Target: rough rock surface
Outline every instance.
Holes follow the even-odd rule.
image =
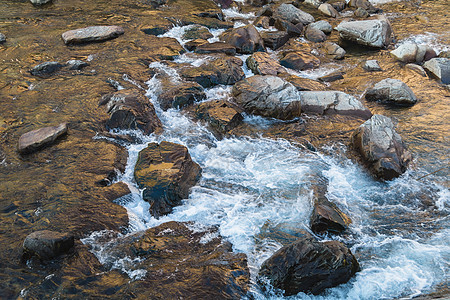
[[[291,22],[286,21],[282,19],[276,19],[274,24],[275,28],[279,30],[280,31],[285,31],[288,33],[289,37],[297,37],[302,35],[303,31],[303,23],[292,24]]]
[[[340,38],[346,41],[355,42],[360,45],[372,47],[377,48],[382,48],[388,46],[391,42],[391,38],[392,32],[391,27],[388,21],[384,19],[373,19],[375,20],[352,21],[344,21],[339,24],[336,28],[340,35]]]
[[[365,96],[366,100],[371,101],[377,101],[384,102],[392,104],[401,105],[414,105],[417,101],[417,99],[413,92],[406,84],[399,80],[395,79],[387,78],[375,84],[375,86],[367,91]]]
[[[182,108],[194,103],[194,102],[204,100],[206,97],[202,87],[198,83],[190,81],[191,82],[183,82],[172,87],[164,90],[163,93],[158,96],[158,100],[162,109],[166,110],[170,108]]]
[[[253,26],[262,28],[267,29],[270,27],[270,18],[267,16],[260,16],[253,22]]]
[[[330,42],[325,42],[323,46],[323,48],[326,54],[332,58],[338,60],[343,59],[346,53],[346,51],[338,45],[334,43]]]
[[[276,75],[284,72],[284,68],[275,59],[271,58],[269,54],[265,52],[256,52],[247,58],[246,63],[250,70],[251,69],[254,74],[263,75]]]
[[[362,103],[354,97],[343,92],[337,91],[300,91],[302,110],[305,113],[311,113],[324,115],[327,114],[332,114],[351,115],[365,119],[369,119],[372,115],[370,111],[362,105]]]
[[[305,32],[305,36],[309,41],[317,43],[324,42],[327,38],[326,34],[322,31],[316,28],[308,26]]]
[[[246,26],[237,28],[231,29],[225,32],[221,35],[220,39],[236,47],[237,52],[243,54],[250,54],[254,52],[260,51],[264,51],[264,43],[259,33],[254,26],[251,24]]]
[[[354,11],[353,15],[358,18],[366,18],[370,16],[368,15],[370,15],[368,11],[363,8],[360,7],[358,8]]]
[[[30,73],[35,76],[39,76],[46,77],[59,70],[64,66],[58,62],[54,61],[49,61],[51,62],[45,62],[38,65],[37,65],[30,70]]]
[[[153,216],[158,217],[170,213],[174,206],[180,205],[182,199],[186,199],[189,194],[189,189],[197,183],[201,174],[201,168],[197,163],[193,162],[186,147],[178,144],[163,141],[160,144],[156,143],[150,143],[146,148],[139,152],[138,159],[134,171],[134,176],[138,185],[143,191],[143,199],[151,204],[149,210]]]
[[[382,71],[382,69],[379,65],[377,60],[369,60],[365,61],[362,67],[367,71]]]
[[[266,31],[261,33],[261,36],[264,42],[265,46],[272,49],[273,50],[275,50],[279,48],[285,44],[289,39],[289,34],[285,31]]]
[[[301,23],[305,25],[306,25],[315,21],[314,17],[311,15],[295,7],[294,5],[290,4],[282,3],[274,12],[274,17],[279,18],[285,20],[294,24]]]
[[[330,17],[335,18],[339,16],[339,12],[330,4],[328,3],[322,3],[318,8],[318,10],[324,14],[326,16]]]
[[[103,41],[115,38],[123,34],[124,34],[124,29],[119,26],[94,26],[72,30],[63,33],[62,38],[65,44],[78,44],[90,42],[96,42]]]
[[[381,179],[390,180],[399,176],[406,171],[408,165],[412,158],[411,154],[403,143],[399,134],[396,133],[394,124],[391,119],[382,115],[374,115],[357,129],[355,131],[352,136],[352,144],[354,148],[361,156],[375,176]]]
[[[312,54],[306,52],[298,51],[294,51],[292,52],[288,52],[283,54],[282,58],[280,60],[280,64],[285,67],[296,70],[300,71],[308,69],[317,68],[320,64],[320,60]]]
[[[428,61],[428,60],[437,56],[434,50],[430,47],[426,45],[418,45],[414,43],[406,43],[401,45],[390,53],[394,58],[402,62],[407,63],[414,63],[412,62],[420,63],[424,61]]]
[[[184,46],[188,51],[195,51],[198,46],[205,44],[209,44],[208,41],[200,39],[194,39],[196,40],[192,40],[185,43]],[[213,44],[215,43],[210,43]],[[235,49],[234,52],[235,54]],[[208,47],[207,45],[206,47]],[[206,50],[208,51],[210,50]],[[210,52],[206,52],[208,53]]]
[[[370,13],[375,13],[379,11],[380,10],[376,8],[367,0],[351,0],[348,2],[348,6],[354,8],[361,8],[365,10]]]
[[[437,78],[444,84],[450,84],[450,58],[447,58],[441,57],[439,58],[433,58],[428,61],[424,63],[423,67],[429,72],[431,73],[431,75]]]
[[[268,75],[264,76],[260,75],[256,75],[240,81],[233,86],[232,94],[237,104],[239,104],[247,113],[287,120],[300,116],[301,110],[299,93],[293,85],[286,81],[278,77]]]
[[[56,126],[47,127],[41,128],[28,132],[24,134],[19,138],[18,147],[18,151],[22,154],[26,154],[34,152],[41,148],[50,144],[54,142],[58,138],[63,135],[67,133],[67,123],[63,123]]]
[[[228,132],[237,126],[242,122],[243,118],[241,114],[242,110],[236,105],[228,101],[224,100],[217,100],[213,101],[209,101],[202,103],[197,106],[195,110],[195,114],[198,119],[204,120],[209,123],[211,127],[214,131],[220,135],[222,135]]]
[[[311,217],[310,223],[311,229],[314,233],[322,233],[326,232],[338,234],[346,230],[351,223],[351,219],[344,213],[333,203],[329,201],[325,198],[320,198],[315,202]]]
[[[308,25],[308,27],[314,28],[320,30],[326,34],[330,34],[332,31],[332,27],[329,22],[328,22],[324,20],[320,20],[320,21],[315,22]]]
[[[267,260],[263,264],[259,272],[259,276],[268,278],[272,285],[277,288],[284,290],[284,296],[294,295],[300,292],[311,293],[315,295],[319,294],[327,288],[333,287],[346,282],[359,270],[359,265],[356,259],[351,252],[343,243],[336,241],[318,242],[313,238],[303,237],[279,250]]]
[[[236,53],[236,49],[234,46],[224,42],[220,42],[208,43],[207,42],[203,40],[201,40],[205,42],[201,42],[199,40],[195,40],[193,41],[197,41],[197,45],[195,48],[195,52],[200,54],[221,53],[234,56]]]
[[[74,236],[72,235],[46,230],[38,231],[29,234],[25,239],[23,245],[24,256],[27,257],[36,256],[42,260],[49,260],[69,251],[74,245]]]

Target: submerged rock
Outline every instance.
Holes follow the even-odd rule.
[[[74,245],[74,236],[66,233],[66,234],[61,233],[47,230],[37,231],[30,234],[25,238],[23,245],[24,256],[27,257],[37,256],[40,260],[47,260],[52,259],[60,255],[68,252]]]
[[[206,40],[213,37],[213,34],[211,34],[208,28],[204,26],[198,25],[193,25],[192,27],[186,30],[182,37],[183,39],[187,40],[198,39],[202,39]]]
[[[41,128],[28,132],[24,134],[19,138],[18,147],[18,151],[22,154],[26,154],[34,152],[43,147],[53,143],[57,139],[67,133],[67,123],[63,123],[56,126],[47,127]]]
[[[357,21],[344,21],[339,24],[336,28],[340,35],[340,38],[346,41],[354,42],[360,45],[365,46],[377,48],[382,48],[388,46],[391,42],[392,29],[388,21],[382,18],[380,19]]]
[[[283,290],[285,296],[295,295],[300,292],[310,293],[317,295],[326,289],[347,282],[359,269],[359,265],[356,259],[351,252],[343,243],[336,241],[319,242],[313,238],[307,237],[303,237],[293,243],[283,247],[263,263],[259,272],[259,276],[268,278],[271,284],[276,288]]]
[[[151,204],[149,210],[153,216],[158,218],[171,212],[174,207],[180,205],[182,199],[186,199],[189,194],[189,189],[197,183],[200,178],[201,172],[201,168],[197,163],[193,162],[186,147],[178,144],[163,141],[160,144],[156,143],[150,143],[146,148],[139,152],[138,159],[134,171],[134,177],[138,185],[143,191],[143,199]]]
[[[208,43],[207,41],[201,40],[195,40],[193,41],[197,41],[197,46],[195,46],[195,52],[200,54],[221,53],[234,56],[236,53],[236,49],[234,46],[224,42],[220,42]],[[188,48],[191,45],[187,45]],[[205,41],[203,42],[200,41]]]
[[[298,51],[291,52],[285,52],[280,60],[280,64],[285,67],[299,71],[315,68],[320,65],[320,60],[316,57],[308,52]]]
[[[30,70],[30,73],[35,76],[48,76],[55,72],[56,72],[61,69],[64,66],[58,62],[54,61],[50,61],[52,62],[45,62],[38,65],[34,67]]]
[[[201,39],[194,39],[196,40],[192,40],[185,43],[184,46],[188,51],[195,51],[197,47],[198,47],[201,45],[206,44],[206,51],[210,51],[208,48],[210,44],[208,41]],[[221,52],[218,53],[220,53],[224,51],[219,48],[217,49]],[[213,50],[214,51],[215,51],[214,46],[212,46]],[[234,54],[235,53],[235,49],[233,46],[234,50]],[[213,44],[215,43],[211,43],[211,45]],[[198,53],[202,53],[201,51]],[[210,52],[205,52],[208,53]],[[231,51],[230,53],[232,53]]]
[[[294,118],[300,116],[301,111],[299,94],[296,88],[291,84],[278,77],[268,75],[264,76],[260,75],[256,75],[240,81],[233,86],[232,94],[237,104],[244,108],[247,113],[276,118],[285,120]]]
[[[168,89],[165,89],[163,93],[158,96],[158,99],[163,110],[166,110],[170,108],[182,108],[194,103],[194,102],[203,100],[207,97],[201,86],[198,83],[190,81],[192,82],[183,82],[172,87]]]
[[[372,88],[367,91],[365,96],[366,100],[371,101],[379,101],[399,105],[414,105],[417,101],[417,99],[413,92],[406,84],[399,80],[395,79],[388,78],[379,82]]]
[[[291,4],[282,3],[274,12],[274,17],[279,18],[285,20],[294,24],[301,23],[305,25],[306,25],[315,21],[314,17],[311,15],[297,8]]]
[[[251,24],[246,26],[232,29],[228,30],[222,34],[223,35],[219,38],[223,41],[236,47],[237,52],[243,54],[250,54],[254,52],[260,51],[264,51],[264,43],[259,33],[254,26]]]
[[[450,84],[450,58],[447,58],[441,57],[439,58],[433,58],[426,62],[423,66],[427,71],[431,73],[431,75],[435,77],[440,80],[443,84]]]
[[[409,163],[413,158],[403,143],[399,134],[395,131],[395,127],[391,119],[382,115],[374,115],[357,129],[355,131],[352,136],[352,144],[354,148],[361,156],[364,161],[376,177],[385,180],[390,180],[399,176],[405,172]]]
[[[78,44],[92,42],[96,42],[103,41],[115,38],[123,34],[124,34],[124,29],[119,26],[94,26],[72,30],[62,33],[62,39],[66,45],[71,44]]]
[[[290,75],[285,73],[279,75],[280,77],[294,85],[298,91],[323,91],[327,90],[327,86],[322,83],[318,81],[306,78],[293,75]]]
[[[205,121],[209,123],[213,130],[220,135],[222,135],[228,132],[237,126],[242,123],[243,117],[241,113],[242,111],[238,106],[228,101],[224,100],[217,100],[213,101],[208,101],[200,104],[196,107],[195,112],[197,118]]]
[[[265,52],[256,52],[247,58],[246,63],[250,70],[251,69],[254,74],[261,75],[276,75],[280,73],[284,72],[284,69],[275,59],[271,58],[269,54]]]

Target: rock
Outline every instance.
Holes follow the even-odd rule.
[[[70,60],[66,62],[66,64],[69,68],[69,70],[80,70],[85,67],[89,65],[88,63],[80,60]]]
[[[246,26],[232,29],[228,30],[221,35],[220,39],[236,47],[236,52],[243,54],[250,54],[254,52],[260,51],[264,51],[264,43],[259,33],[254,26],[251,24]]]
[[[328,87],[322,83],[318,81],[306,78],[300,77],[294,75],[290,75],[286,73],[278,75],[280,76],[280,77],[294,85],[298,91],[325,91]]]
[[[323,46],[326,54],[334,59],[338,60],[343,59],[346,53],[346,51],[338,45],[334,43],[329,42],[325,42]]]
[[[322,31],[313,27],[308,26],[305,32],[305,36],[309,41],[317,43],[326,41],[327,38],[325,33]]]
[[[50,62],[45,62],[38,65],[34,67],[30,70],[30,73],[35,76],[39,76],[44,77],[48,76],[55,72],[59,70],[64,66],[58,62],[52,61]]]
[[[171,212],[174,207],[180,205],[182,200],[188,197],[190,188],[196,184],[200,178],[201,172],[201,168],[197,163],[193,162],[186,147],[178,144],[163,141],[160,144],[156,143],[151,143],[144,149],[139,152],[138,159],[134,171],[134,177],[139,188],[143,189],[143,199],[151,204],[149,210],[153,216],[158,218]]]
[[[168,89],[164,89],[163,93],[158,96],[158,99],[163,110],[166,110],[170,108],[177,108],[177,109],[185,107],[197,101],[200,101],[206,98],[206,94],[204,92],[202,87],[198,83],[190,81],[192,82],[184,82],[180,84]]]
[[[262,16],[272,17],[273,13],[273,6],[271,5],[266,5],[261,8],[261,9],[257,11],[256,15],[257,17]]]
[[[214,2],[218,4],[220,8],[225,9],[229,8],[233,2],[233,0],[214,0]]]
[[[197,118],[205,121],[209,123],[213,130],[220,135],[222,135],[228,132],[237,126],[242,123],[243,117],[241,114],[242,110],[236,105],[228,101],[224,100],[217,100],[213,101],[209,101],[199,104],[196,108],[195,113]]]
[[[253,23],[253,25],[256,27],[265,28],[263,29],[268,29],[270,26],[270,18],[266,16],[259,16]]]
[[[0,33],[0,44],[6,42],[6,36],[4,34]]]
[[[196,40],[192,40],[185,43],[184,46],[188,51],[195,51],[195,49],[201,45],[205,44],[209,44],[208,41],[200,39],[194,39]],[[208,47],[212,47],[210,46],[205,46]],[[213,42],[212,44],[214,44]],[[201,49],[200,51],[202,51]],[[230,53],[232,53],[231,51]],[[234,51],[235,53],[235,50]]]
[[[265,46],[272,49],[272,50],[276,50],[282,46],[289,40],[289,36],[287,32],[283,31],[266,31],[261,33],[261,36],[264,42]]]
[[[271,1],[269,0],[250,0],[248,1],[250,5],[257,7],[261,7],[268,4]]]
[[[275,28],[279,30],[280,31],[285,31],[288,33],[289,37],[297,37],[302,35],[303,31],[303,25],[302,23],[298,23],[295,25],[289,22],[282,19],[276,19],[274,24]]]
[[[439,53],[438,57],[441,58],[450,58],[450,51],[443,51]]]
[[[250,70],[251,69],[254,74],[263,75],[272,75],[276,76],[277,74],[285,71],[283,67],[266,52],[256,52],[247,58],[246,63]]]
[[[25,239],[23,245],[24,256],[27,257],[37,256],[40,260],[47,260],[52,259],[60,255],[68,252],[74,245],[74,236],[69,234],[65,234],[57,232],[46,230],[38,231],[29,234]]]
[[[243,63],[241,59],[234,57],[226,56],[219,56],[214,60],[197,67],[183,69],[179,72],[182,77],[189,81],[195,81],[205,88],[208,88],[219,84],[228,85],[234,84],[245,77],[242,67]]]
[[[299,93],[293,85],[286,81],[278,77],[268,75],[264,76],[260,75],[256,75],[242,80],[235,84],[232,90],[232,95],[236,103],[242,107],[247,113],[276,118],[284,120],[291,119],[300,116],[301,110]]]
[[[136,89],[130,90],[123,89],[111,94],[105,95],[102,99],[102,104],[106,104],[108,112],[110,116],[106,123],[106,127],[108,130],[113,129],[122,129],[126,130],[131,129],[133,130],[138,129],[147,135],[155,133],[159,134],[162,130],[162,126],[161,122],[157,116],[154,107],[141,91]]]
[[[343,11],[347,6],[347,3],[344,1],[338,1],[336,2],[330,3],[333,7],[334,8],[339,12]]]
[[[285,67],[296,70],[300,71],[308,69],[317,68],[320,64],[320,60],[312,54],[305,52],[297,51],[292,52],[284,53],[284,55],[280,60],[280,64]]]
[[[319,0],[305,0],[304,3],[316,8],[317,8],[323,3]]]
[[[236,48],[233,46],[227,43],[223,42],[216,42],[212,43],[203,43],[195,47],[195,53],[203,54],[218,53],[223,53],[227,55],[232,55],[232,56],[236,55]]]
[[[315,22],[308,25],[308,27],[314,28],[319,30],[325,33],[326,34],[330,34],[332,31],[332,26],[327,21],[321,20],[316,22]]]
[[[311,293],[317,296],[327,288],[333,287],[346,282],[359,270],[359,265],[356,259],[351,252],[343,243],[336,241],[319,242],[313,238],[303,237],[293,243],[283,247],[279,250],[263,263],[259,272],[259,276],[268,278],[272,285],[276,288],[283,290],[285,296],[295,295],[300,292]]]
[[[390,118],[380,115],[374,115],[354,131],[352,138],[352,143],[353,147],[361,156],[363,160],[376,177],[385,180],[390,180],[399,176],[406,171],[408,165],[412,158],[411,154],[403,143],[400,136],[396,133],[394,125]]]
[[[28,132],[24,134],[19,138],[18,147],[18,152],[22,154],[26,154],[34,152],[43,147],[53,143],[57,139],[67,133],[67,124],[65,123],[58,124],[60,125],[41,128]]]
[[[348,2],[348,6],[354,8],[360,8],[365,10],[370,13],[378,13],[380,10],[374,7],[369,1],[370,0],[351,0]]]
[[[30,0],[30,2],[34,5],[38,6],[46,4],[51,2],[53,0]]]
[[[167,3],[167,0],[146,0],[145,3],[150,4],[154,9],[159,7],[159,6],[163,5]]]
[[[433,58],[428,61],[424,63],[423,67],[433,76],[440,80],[443,84],[450,84],[450,58],[447,58],[441,57],[439,58]]]
[[[319,11],[326,16],[330,17],[335,18],[339,16],[339,13],[331,4],[327,3],[322,3],[318,8]]]
[[[310,222],[311,226],[311,230],[315,233],[322,233],[326,232],[338,234],[348,229],[348,227],[352,222],[350,218],[344,213],[333,203],[329,201],[325,198],[321,198],[315,202]]]
[[[386,20],[382,19],[373,19],[375,20],[351,21],[345,21],[340,23],[336,28],[340,35],[340,38],[346,41],[355,42],[360,45],[377,48],[382,48],[388,46],[391,42],[391,36],[392,32],[390,24]]]
[[[417,101],[417,99],[413,92],[406,84],[399,80],[395,79],[388,78],[379,82],[372,88],[367,91],[365,96],[366,100],[371,101],[378,101],[398,105],[414,105]]]
[[[333,82],[339,80],[344,79],[343,74],[345,73],[339,71],[323,76],[322,76],[317,79],[323,82]]]
[[[187,29],[183,35],[182,34],[182,38],[186,40],[199,39],[207,40],[210,38],[215,37],[210,32],[208,28],[204,26],[197,25],[193,25],[191,28]]]
[[[194,14],[195,15],[202,18],[214,18],[224,22],[225,18],[221,9],[211,9],[209,10],[208,10]]]
[[[409,69],[424,77],[427,77],[427,74],[425,70],[420,66],[416,64],[415,64],[410,63],[405,65],[405,68]]]
[[[366,120],[372,116],[371,112],[367,108],[363,106],[361,102],[354,97],[343,92],[337,91],[301,91],[300,95],[302,110],[305,113],[310,114],[331,115],[335,114],[356,116]]]
[[[382,71],[381,67],[379,65],[377,60],[369,60],[365,61],[362,67],[367,71]]]
[[[274,17],[279,18],[292,23],[294,24],[301,23],[305,25],[309,24],[315,21],[314,17],[311,15],[297,8],[291,4],[282,3],[274,12]]]
[[[156,36],[165,34],[173,28],[173,24],[169,22],[168,24],[156,25],[155,25],[151,27],[141,29],[145,34],[152,35]]]
[[[420,63],[425,60],[426,61],[437,56],[435,52],[431,47],[424,45],[417,45],[414,43],[406,43],[401,45],[390,53],[394,58],[402,62],[407,63],[411,63],[415,62]]]
[[[98,42],[107,40],[112,39],[124,34],[124,29],[119,26],[91,26],[93,27],[79,28],[81,29],[72,30],[62,33],[62,39],[66,45],[73,44],[78,44],[92,42]]]
[[[370,15],[368,11],[363,8],[360,7],[355,10],[353,15],[356,17],[361,18],[366,18],[370,16],[368,15]]]

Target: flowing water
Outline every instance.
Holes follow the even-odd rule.
[[[278,291],[262,292],[255,279],[261,264],[277,250],[296,237],[301,229],[308,229],[313,200],[312,185],[327,182],[327,199],[337,204],[353,221],[348,233],[343,236],[319,236],[321,240],[336,239],[343,241],[358,259],[362,269],[348,283],[326,290],[320,297],[301,293],[288,299],[406,299],[435,292],[448,295],[450,267],[450,193],[448,183],[448,134],[449,92],[433,80],[423,79],[389,60],[385,50],[380,52],[353,53],[342,62],[331,62],[316,70],[296,74],[304,77],[316,78],[337,70],[346,72],[345,80],[338,83],[330,83],[332,87],[359,97],[375,80],[390,77],[403,79],[414,91],[421,101],[412,108],[393,109],[374,103],[364,103],[375,113],[385,114],[397,120],[399,131],[415,158],[409,170],[399,178],[385,183],[374,180],[363,167],[346,157],[347,145],[331,143],[315,151],[310,151],[290,141],[263,137],[230,137],[219,140],[204,125],[194,122],[185,112],[175,109],[161,110],[157,101],[162,86],[155,75],[147,83],[147,94],[164,126],[163,135],[144,136],[139,132],[119,132],[138,136],[141,143],[127,144],[128,158],[125,170],[117,180],[127,183],[132,193],[114,201],[126,207],[129,218],[128,233],[152,227],[168,221],[193,221],[198,228],[210,225],[218,225],[220,234],[233,244],[233,251],[247,253],[251,276],[250,299],[285,299]],[[192,189],[189,197],[169,215],[156,219],[148,213],[149,204],[143,200],[133,177],[133,172],[138,152],[154,141],[168,141],[185,145],[193,158],[203,169],[201,181]],[[399,42],[412,40],[430,44],[437,52],[450,49],[450,30],[444,9],[449,3],[437,0],[423,3],[422,10],[418,14],[413,1],[387,4],[384,8],[391,20]],[[109,231],[96,231],[81,241],[91,246],[99,261],[105,264],[112,259],[99,241]],[[139,280],[146,273],[142,270],[134,270],[132,261],[118,261],[110,268],[122,270],[133,280]],[[379,60],[385,72],[369,75],[357,67],[361,61],[372,58]],[[208,96],[205,101],[230,98],[231,87],[219,86],[205,91]],[[404,20],[417,14],[436,15],[437,21],[413,26]],[[148,67],[171,76],[172,80],[180,80],[176,70],[161,62],[154,62]],[[245,14],[228,8],[224,14],[229,18],[242,18],[234,23],[236,27],[255,17],[253,13]],[[244,121],[263,130],[277,121],[247,115]],[[180,37],[189,26],[180,26],[159,37],[174,37],[182,44],[187,42]],[[189,63],[197,67],[206,61],[191,57],[187,53],[176,58],[175,63]],[[10,283],[26,297],[27,279],[22,278]],[[121,66],[127,63],[120,59],[113,69],[122,74]],[[6,155],[2,164],[20,164]],[[11,218],[8,209],[3,209],[2,222]],[[57,82],[48,83],[36,82],[54,90]],[[3,68],[3,78],[17,76]],[[104,61],[110,50],[105,50],[98,55]],[[5,169],[4,181],[14,172],[9,169]],[[100,5],[95,11],[115,9]],[[95,134],[95,140],[104,140],[103,134]],[[215,40],[222,30],[212,30]],[[108,18],[119,19],[125,16],[114,14]],[[244,66],[246,77],[254,75]],[[14,7],[11,0],[6,6],[9,10]],[[433,174],[428,174],[439,169],[443,169]],[[20,109],[27,109],[24,103]],[[248,56],[240,56],[244,61]],[[16,109],[9,104],[8,109]]]

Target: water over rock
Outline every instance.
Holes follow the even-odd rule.
[[[195,39],[190,41],[189,41],[184,44],[185,49],[189,51],[195,51],[197,47],[204,44],[209,44],[208,41],[201,39]],[[208,48],[206,51],[209,51]],[[208,47],[207,45],[205,46]],[[234,52],[235,54],[235,49]],[[211,44],[213,44],[212,42]],[[222,51],[221,49],[220,51]],[[206,52],[208,53],[210,52]]]
[[[284,68],[280,65],[278,61],[270,57],[269,53],[263,52],[256,52],[247,58],[246,63],[250,70],[251,69],[254,74],[263,75],[276,75],[284,72]]]
[[[201,174],[201,168],[197,163],[193,162],[186,147],[178,144],[163,141],[160,144],[156,143],[150,143],[146,148],[139,152],[138,159],[134,171],[134,177],[138,185],[143,190],[143,199],[150,203],[150,212],[153,216],[158,217],[170,213],[174,207],[181,204],[181,200],[187,198],[189,194],[189,189],[197,183]]]
[[[423,67],[435,77],[440,80],[443,84],[450,84],[450,58],[438,57],[440,58],[433,58],[428,61],[424,63]]]
[[[284,120],[291,119],[300,116],[301,110],[299,93],[293,85],[279,77],[267,75],[256,75],[240,81],[234,85],[232,92],[235,102],[241,106],[247,113],[276,118]]]
[[[341,39],[345,41],[354,42],[360,45],[365,46],[377,48],[382,48],[388,46],[391,42],[392,29],[388,21],[383,18],[378,19],[358,21],[344,21],[339,24],[336,29],[339,33]]]
[[[399,80],[395,79],[387,78],[375,84],[375,86],[367,91],[365,95],[366,100],[371,101],[378,101],[398,105],[413,105],[418,101],[412,90],[403,82]]]
[[[361,156],[363,160],[376,177],[385,180],[390,180],[399,176],[405,172],[409,163],[413,158],[403,143],[401,137],[395,130],[395,126],[391,119],[382,115],[374,115],[354,131],[352,138],[352,143],[353,147]]]
[[[195,110],[195,114],[198,119],[206,121],[210,126],[214,132],[221,136],[225,134],[237,126],[242,123],[243,118],[242,114],[242,109],[237,106],[237,105],[225,100],[214,100],[201,103],[197,106]]]
[[[63,123],[56,126],[53,126],[41,128],[28,132],[24,134],[19,138],[18,147],[18,151],[22,154],[26,154],[34,152],[41,148],[52,144],[55,140],[64,135],[67,134],[67,123]]]
[[[83,28],[67,31],[62,34],[62,38],[65,44],[79,44],[91,42],[98,42],[107,40],[112,39],[124,34],[124,29],[119,26],[93,26],[89,27]]]
[[[306,78],[293,75],[290,75],[286,73],[284,73],[279,75],[280,77],[294,85],[298,91],[322,91],[327,90],[327,86],[324,84],[318,81]]]
[[[264,51],[264,42],[261,37],[259,33],[254,26],[252,24],[242,27],[231,29],[225,32],[221,35],[220,39],[236,47],[237,52],[243,54],[250,54],[254,52],[260,51]]]
[[[227,43],[223,42],[219,42],[209,43],[206,41],[196,39],[198,40],[195,40],[190,44],[186,46],[188,50],[191,50],[187,47],[191,47],[191,45],[196,44],[195,49],[195,53],[204,54],[219,53],[223,53],[227,55],[232,55],[233,57],[236,53],[236,47]]]
[[[290,4],[283,3],[275,9],[274,14],[274,18],[279,18],[285,20],[294,24],[301,23],[305,25],[306,25],[315,21],[314,17],[311,15],[295,7],[294,5]]]
[[[261,33],[261,36],[264,42],[265,46],[272,49],[273,50],[275,50],[279,48],[285,44],[289,39],[289,34],[285,31],[266,31]]]
[[[285,67],[299,71],[315,68],[320,65],[320,60],[316,57],[308,52],[302,51],[293,51],[291,52],[287,52],[283,53],[280,60],[280,64]]]
[[[263,263],[259,272],[259,276],[268,278],[271,284],[276,288],[283,290],[286,296],[294,295],[300,292],[310,293],[317,295],[326,289],[347,282],[359,269],[359,265],[356,259],[351,252],[343,243],[336,241],[319,242],[315,239],[311,237],[302,237],[295,242],[284,247],[279,250]]]
[[[35,256],[42,260],[47,260],[52,259],[60,255],[68,252],[74,245],[74,236],[66,233],[61,233],[53,231],[45,230],[37,231],[30,234],[25,238],[23,245],[23,253],[24,257],[28,257]]]
[[[47,77],[61,69],[64,66],[58,62],[54,61],[49,61],[51,62],[45,62],[37,65],[30,70],[30,73],[35,76]]]

